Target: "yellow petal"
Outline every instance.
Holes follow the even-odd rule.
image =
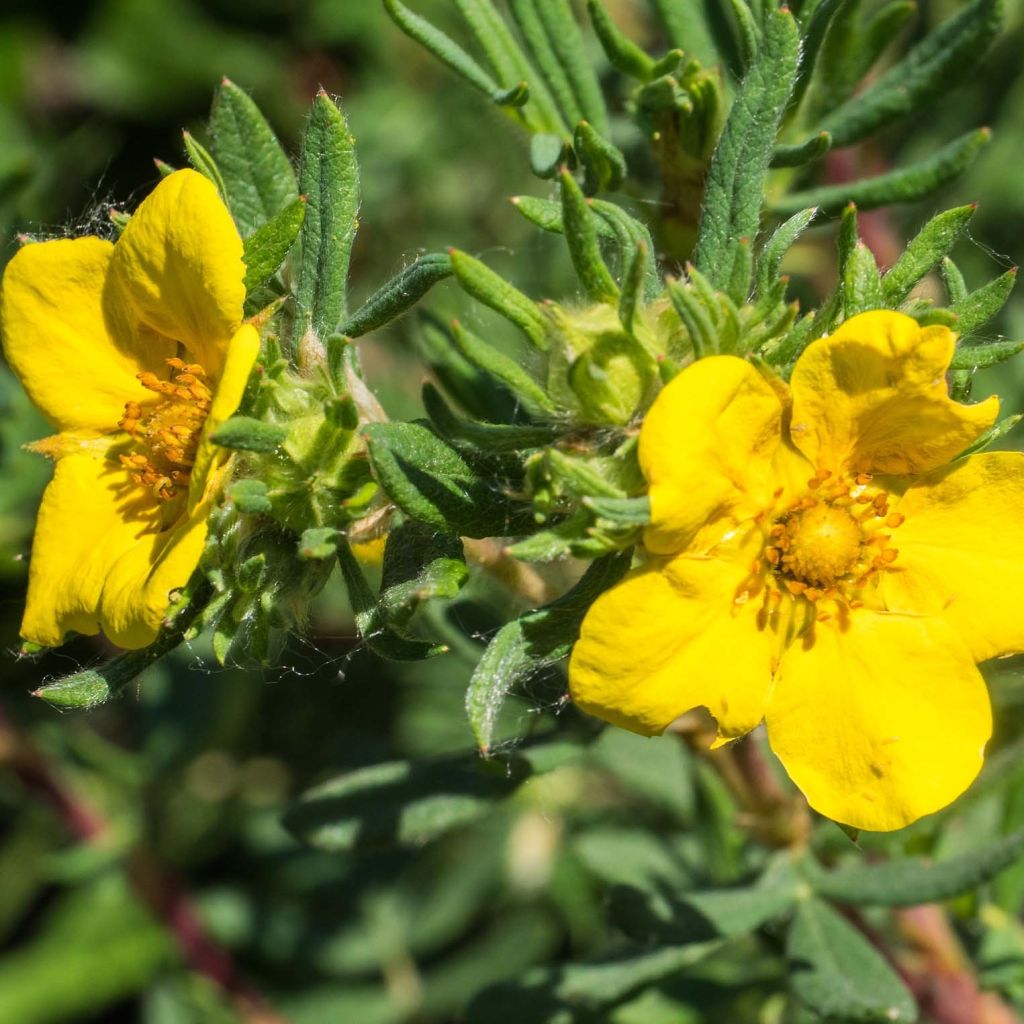
[[[639,455],[641,467],[650,484],[651,526],[644,532],[647,549],[660,554],[674,554],[685,549],[701,527],[726,515],[742,519],[761,510],[772,490],[770,462],[780,442],[781,402],[772,388],[750,364],[730,355],[702,359],[683,370],[662,391],[647,414],[640,432]]]
[[[96,237],[28,244],[18,251],[7,266],[0,289],[0,329],[6,358],[35,405],[60,429],[108,432],[115,428],[128,400],[142,401],[152,397],[138,382],[135,375],[146,369],[163,368],[163,362],[175,349],[165,340],[139,338],[125,324],[122,312],[105,289],[114,246]]]
[[[793,441],[817,468],[897,475],[915,474],[942,466],[961,452],[994,422],[999,408],[995,396],[975,406],[960,405],[949,398],[945,375],[955,348],[955,337],[945,326],[920,327],[910,316],[890,311],[875,311],[852,317],[831,336],[812,343],[798,361],[791,379],[793,402],[791,430]]]
[[[123,648],[134,649],[147,646],[156,638],[175,592],[183,588],[199,564],[207,534],[207,521],[217,489],[211,480],[206,499],[165,531],[144,536],[112,564],[104,581],[99,608],[99,619],[104,632],[112,642]]]
[[[66,455],[57,462],[54,477],[44,492],[36,526],[29,572],[29,586],[21,636],[44,646],[58,646],[69,630],[92,635],[99,630],[98,608],[108,569],[128,550],[151,543],[152,537],[160,535],[160,517],[154,498],[132,484],[126,472],[102,446]]]
[[[771,675],[771,659],[778,642],[773,631],[758,627],[759,600],[734,603],[746,572],[739,559],[695,558],[684,555],[667,562],[658,560],[632,572],[597,600],[586,615],[568,667],[572,698],[583,711],[644,735],[660,734],[675,718],[695,707],[705,706],[717,720],[720,736],[735,737],[750,731],[761,720]]]
[[[895,507],[907,520],[892,533],[892,543],[900,553],[883,582],[883,594],[888,608],[940,614],[965,642],[976,661],[1024,650],[1024,453],[992,452],[973,456],[917,480]]]
[[[812,647],[796,641],[784,655],[768,701],[766,720],[770,745],[813,808],[829,818],[860,830],[893,831],[948,805],[968,787],[982,766],[984,748],[991,732],[991,711],[985,685],[966,647],[942,619],[881,613],[863,609],[852,614],[845,632],[834,622],[817,624]]]
[[[236,411],[242,399],[251,371],[259,353],[260,343],[258,331],[251,324],[245,323],[237,330],[229,343],[222,372],[216,384],[209,414],[204,425],[191,476],[189,492],[189,509],[194,508],[207,492],[209,474],[226,460],[227,454],[224,449],[218,449],[210,440],[211,433]]]
[[[110,276],[141,324],[167,338],[182,342],[211,378],[219,376],[228,344],[241,322],[245,295],[242,242],[228,211],[210,181],[192,170],[181,170],[165,178],[139,206],[115,247]]]

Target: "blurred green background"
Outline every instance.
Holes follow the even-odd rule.
[[[33,516],[49,468],[18,448],[47,429],[7,374],[0,378],[0,639],[4,685],[0,708],[0,1024],[87,1021],[181,1024],[194,1021],[405,1022],[488,1021],[606,1020],[634,1024],[779,1020],[780,965],[769,943],[630,989],[599,1014],[562,1016],[550,977],[526,973],[538,965],[614,954],[621,941],[612,896],[622,884],[681,887],[741,880],[765,854],[746,840],[719,780],[672,736],[651,742],[609,731],[590,746],[587,757],[526,785],[475,822],[430,845],[389,841],[382,825],[336,852],[302,846],[281,826],[281,812],[307,787],[343,771],[391,760],[470,750],[462,709],[464,686],[484,638],[523,602],[480,574],[453,608],[434,615],[455,638],[452,653],[424,665],[396,667],[359,648],[341,587],[327,587],[304,639],[294,640],[278,669],[262,672],[212,669],[201,643],[156,667],[127,699],[94,712],[62,715],[30,696],[42,680],[104,657],[101,640],[80,640],[36,662],[15,658]],[[182,165],[181,129],[201,135],[213,88],[224,74],[251,92],[290,149],[296,149],[308,103],[319,84],[342,99],[358,144],[364,196],[352,280],[353,305],[420,252],[453,244],[482,257],[533,296],[572,297],[571,268],[560,244],[526,225],[506,200],[519,192],[548,196],[549,185],[530,176],[524,145],[496,110],[464,88],[396,29],[375,0],[96,0],[72,5],[6,0],[0,14],[0,262],[11,256],[18,235],[111,234],[108,207],[131,208],[157,180],[153,157]],[[1024,3],[1014,0],[1003,39],[966,85],[912,125],[902,125],[841,159],[878,171],[897,157],[920,156],[980,122],[993,126],[996,140],[966,177],[928,204],[867,215],[861,229],[884,265],[925,217],[946,205],[979,199],[981,207],[955,257],[974,287],[1019,261],[1024,247],[1024,78],[1020,73]],[[362,344],[370,378],[391,416],[416,416],[422,369],[414,354],[412,317]],[[997,904],[1010,918],[971,932],[991,985],[1024,999],[1024,942],[1013,928],[1024,891],[1020,870],[1002,876]],[[983,788],[938,830],[934,822],[906,832],[884,848],[952,849],[1024,815],[1020,804]],[[558,706],[559,679],[538,679],[508,715],[507,736],[561,732],[588,739],[595,727]],[[801,248],[794,266],[805,294],[827,287],[834,264],[827,227]],[[994,683],[1006,736],[1020,733],[1020,673],[1011,665]],[[657,45],[660,28],[643,0],[607,4],[635,37]],[[1024,409],[1021,360],[978,383],[1003,393],[1009,411]],[[436,776],[475,813],[463,762],[441,760]],[[1024,335],[1024,298],[1016,294],[995,330]],[[925,0],[913,33],[953,12],[956,0]],[[525,979],[530,1000],[504,1015],[504,990],[486,986]],[[429,299],[432,309],[473,318],[446,284]],[[451,22],[451,3],[423,0],[416,9]],[[657,199],[640,178],[630,209]],[[622,87],[601,63],[612,97]]]

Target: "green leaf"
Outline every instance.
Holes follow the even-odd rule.
[[[884,302],[877,264],[873,254],[863,241],[858,240],[848,258],[842,270],[842,281],[844,318],[848,319],[859,313],[883,307]]]
[[[929,107],[943,98],[960,81],[969,76],[1001,27],[1004,0],[974,0],[918,44],[869,88],[853,97],[825,118],[818,128],[831,132],[834,147],[847,146],[892,121]]]
[[[997,278],[967,295],[954,301],[951,308],[958,318],[957,329],[961,336],[970,334],[993,318],[1004,306],[1016,282],[1018,268],[1014,267]]]
[[[772,153],[771,164],[772,168],[789,167],[798,167],[815,161],[827,153],[832,148],[832,139],[828,132],[823,131],[811,136],[802,143],[790,145],[781,145],[774,148]]]
[[[551,444],[562,432],[562,428],[555,424],[543,425],[496,424],[465,419],[456,415],[449,407],[439,392],[429,381],[423,385],[422,396],[425,409],[432,423],[440,434],[457,446],[464,444],[481,452],[497,453],[518,452]]]
[[[310,326],[320,338],[326,338],[346,315],[346,293],[349,261],[358,223],[359,181],[353,139],[343,113],[322,89],[314,100],[305,131],[299,177],[300,189],[307,199],[307,209],[300,237],[294,288],[299,335]]]
[[[851,201],[863,210],[900,202],[910,202],[924,197],[955,178],[969,166],[992,137],[988,128],[982,128],[964,135],[921,162],[874,177],[839,185],[824,186],[790,194],[768,205],[771,213],[787,217],[806,207],[817,205],[825,215],[836,215]]]
[[[584,615],[594,600],[622,577],[629,567],[631,552],[622,552],[599,559],[591,565],[581,580],[562,597],[547,606],[528,612],[502,627],[488,645],[472,676],[466,697],[467,714],[479,747],[484,754],[490,753],[499,712],[512,688],[526,678],[566,657],[577,638]]]
[[[599,134],[589,122],[582,120],[577,124],[574,134],[574,148],[584,171],[584,191],[590,196],[604,190],[614,191],[620,188],[626,176],[627,170],[625,158],[620,150]]]
[[[530,507],[509,497],[492,478],[479,475],[456,450],[420,424],[396,422],[368,425],[365,431],[372,468],[385,493],[409,516],[443,530],[471,537],[488,537],[524,534],[534,525]]]
[[[895,306],[904,300],[916,284],[944,258],[963,231],[976,210],[976,203],[943,212],[931,219],[911,241],[905,250],[884,276],[882,282],[885,306]]]
[[[795,995],[809,1008],[827,1018],[837,1017],[845,1021],[912,1022],[918,1019],[917,1009],[913,999],[902,982],[885,960],[852,925],[821,900],[810,898],[800,902],[788,936],[787,954],[790,964],[790,984]]]
[[[250,478],[243,478],[232,483],[228,489],[228,496],[231,502],[242,512],[246,514],[269,514],[272,510],[272,505],[269,499],[267,486],[263,481]]]
[[[484,341],[455,321],[452,325],[452,335],[458,351],[469,362],[503,385],[514,398],[532,415],[542,418],[550,417],[556,411],[556,407],[545,391],[519,363]]]
[[[271,453],[277,451],[288,437],[288,430],[284,426],[244,416],[234,416],[223,423],[213,432],[210,438],[214,444],[230,449],[264,453]]]
[[[246,265],[245,286],[247,295],[268,282],[284,261],[299,234],[305,215],[306,204],[304,197],[298,197],[261,227],[257,229],[244,240],[243,259]]]
[[[567,120],[571,125],[583,118],[591,123],[599,135],[607,137],[609,131],[607,111],[592,61],[587,52],[583,37],[568,0],[525,0],[532,4],[543,26],[557,65],[563,71],[574,101],[573,108],[580,113],[570,118],[568,108],[563,108]],[[523,4],[524,0],[518,0],[512,9]]]
[[[709,170],[694,263],[720,291],[730,289],[729,296],[739,303],[747,298],[744,280],[749,284],[750,242],[755,238],[760,222],[765,182],[778,127],[792,89],[799,53],[797,29],[793,15],[785,7],[768,14],[762,47],[733,104]],[[813,202],[803,202],[798,207],[819,205]]]
[[[277,215],[297,197],[296,178],[290,162],[271,128],[255,103],[241,88],[225,78],[215,93],[209,127],[211,139],[210,148],[220,170],[225,186],[227,202],[241,234],[247,236]]]
[[[187,131],[183,131],[183,141],[187,156],[193,168],[213,183],[222,199],[226,197],[225,185],[218,167],[212,155]]]
[[[816,892],[833,901],[861,905],[907,906],[948,899],[966,892],[986,882],[1018,860],[1024,852],[1024,829],[948,860],[936,862],[917,857],[896,858],[879,864],[844,867],[826,872],[811,861],[806,862],[807,877]]]
[[[987,368],[1003,362],[1024,350],[1024,341],[1003,341],[971,345],[958,345],[950,365],[950,370],[973,370]]]
[[[619,950],[586,961],[533,968],[517,980],[503,982],[482,991],[471,1003],[466,1018],[469,1024],[570,1024],[575,1021],[607,1019],[606,1015],[595,1017],[596,1012],[620,1002],[633,992],[656,983],[699,963],[721,948],[721,941],[663,947],[653,950],[637,947]]]
[[[950,303],[957,303],[967,298],[968,290],[963,275],[955,263],[947,255],[941,262],[941,272]]]
[[[797,212],[777,228],[764,247],[758,261],[758,291],[760,298],[767,294],[777,278],[782,261],[788,251],[818,213],[816,206]]]
[[[417,349],[424,363],[435,374],[450,396],[454,397],[463,408],[478,418],[507,423],[515,419],[520,403],[506,388],[460,353],[454,342],[452,333],[430,315],[421,314],[419,328],[414,334]],[[484,342],[477,340],[478,345],[483,346]]]
[[[669,279],[667,283],[668,294],[674,308],[687,331],[696,359],[717,352],[717,335],[707,310],[701,302],[693,289],[688,285]]]
[[[619,289],[602,257],[598,241],[594,215],[586,201],[580,187],[567,169],[562,169],[560,176],[563,220],[564,230],[573,264],[582,285],[589,298],[596,302],[618,302]]]
[[[587,0],[587,7],[594,30],[610,63],[620,71],[642,82],[649,81],[653,76],[654,61],[650,56],[621,32],[602,4],[601,0]]]
[[[802,60],[789,106],[792,111],[799,105],[809,85],[827,33],[837,14],[850,0],[819,0],[812,10],[802,34]]]
[[[435,644],[409,636],[393,628],[383,612],[346,540],[339,536],[335,542],[339,565],[348,593],[359,635],[369,648],[383,658],[398,661],[418,661],[445,653],[448,646]]]
[[[380,608],[388,623],[400,627],[406,624],[425,602],[432,599],[453,600],[465,583],[468,575],[462,543],[458,537],[414,521],[407,521],[393,528],[388,534],[383,560],[380,602]]]
[[[529,84],[530,100],[526,112],[528,128],[535,132],[551,132],[564,135],[565,125],[553,98],[520,47],[491,0],[453,0],[456,6],[484,51],[494,72],[506,87],[523,81]]]
[[[628,333],[632,334],[635,317],[642,304],[645,281],[647,275],[648,247],[642,242],[635,247],[622,282],[622,289],[618,307],[619,319],[623,327]]]
[[[1017,414],[1005,418],[997,422],[985,431],[967,448],[960,454],[960,458],[982,451],[991,445],[997,442],[1015,428],[1024,418],[1024,414]]]
[[[582,499],[583,505],[595,514],[598,520],[604,520],[616,526],[642,526],[650,523],[650,501],[648,495],[638,497],[626,498],[599,496],[587,496]]]
[[[452,275],[451,261],[447,253],[429,253],[421,256],[380,288],[348,319],[338,327],[338,333],[351,337],[360,337],[393,321],[407,311],[437,283]]]
[[[342,535],[337,529],[326,527],[317,527],[304,530],[298,543],[298,557],[304,561],[322,561],[333,558],[336,554]]]
[[[519,327],[536,347],[544,351],[548,345],[545,318],[534,302],[477,259],[457,249],[450,249],[449,254],[453,272],[460,284],[466,292]]]
[[[298,840],[326,851],[376,850],[395,846],[416,848],[494,811],[495,802],[511,794],[533,773],[548,771],[577,755],[574,744],[551,741],[524,746],[509,756],[486,762],[475,754],[459,754],[420,761],[393,761],[349,771],[308,791],[285,813],[284,824]]]

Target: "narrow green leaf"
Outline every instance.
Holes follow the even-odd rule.
[[[730,52],[723,52],[718,44],[727,40],[732,43],[731,35],[725,27],[719,0],[689,0],[685,3],[680,3],[676,0],[651,0],[673,47],[694,55],[704,66],[711,67],[725,58],[728,63],[734,55]]]
[[[592,61],[588,55],[583,37],[568,0],[533,0],[534,6],[539,15],[559,63],[563,67],[582,117],[591,123],[601,136],[607,137],[609,132],[607,109]],[[575,123],[580,118],[572,118],[569,123]]]
[[[997,278],[966,296],[954,302],[951,308],[958,317],[957,328],[961,336],[966,336],[982,326],[996,315],[1004,306],[1016,282],[1018,268],[1014,267]]]
[[[858,313],[881,308],[884,302],[877,264],[872,251],[862,242],[858,240],[843,270],[842,281],[844,318],[848,319]]]
[[[291,164],[270,126],[253,100],[233,82],[225,78],[215,93],[209,128],[211,137],[210,148],[223,177],[228,205],[242,235],[247,236],[277,215],[297,197],[297,184]]]
[[[946,256],[975,212],[976,203],[943,212],[931,219],[911,241],[905,250],[885,275],[882,282],[885,305],[894,307],[904,300],[916,284]]]
[[[587,0],[587,7],[594,30],[611,64],[624,73],[642,82],[649,81],[653,76],[654,61],[650,56],[621,32],[604,7],[601,0]]]
[[[738,31],[739,53],[741,65],[744,69],[749,69],[756,57],[760,48],[760,29],[754,17],[748,0],[728,0]]]
[[[336,555],[342,536],[337,529],[325,527],[314,527],[303,531],[298,544],[298,557],[304,561],[321,561],[332,558]]]
[[[950,304],[961,302],[968,297],[968,290],[963,275],[952,259],[947,256],[941,261],[941,271]]]
[[[245,514],[265,514],[272,512],[272,505],[268,497],[268,490],[266,484],[262,481],[251,478],[243,478],[232,483],[228,489],[228,497],[238,510]]]
[[[562,431],[557,425],[537,425],[499,424],[470,420],[458,416],[453,412],[435,387],[428,382],[423,385],[422,398],[426,412],[440,434],[457,446],[464,444],[484,452],[495,453],[516,452],[544,446],[553,442]]]
[[[428,253],[419,257],[375,292],[356,312],[339,326],[338,333],[354,338],[360,337],[389,323],[404,314],[437,283],[452,275],[451,258],[445,253]]]
[[[516,325],[538,349],[545,350],[548,346],[545,318],[533,301],[477,259],[457,249],[449,249],[449,255],[454,275],[466,292]]]
[[[635,316],[642,303],[644,285],[647,272],[648,251],[645,244],[641,243],[636,246],[624,276],[618,309],[620,321],[627,332],[632,333]]]
[[[485,755],[490,752],[498,715],[511,689],[521,681],[567,656],[578,635],[584,615],[594,600],[622,577],[629,567],[631,555],[627,552],[607,556],[593,563],[579,582],[561,598],[549,605],[529,612],[502,627],[489,644],[473,674],[466,697],[467,714],[479,747]]]
[[[694,357],[698,359],[717,352],[717,339],[715,330],[706,309],[690,288],[670,278],[667,282],[667,290],[673,306],[687,330],[694,352]]]
[[[563,221],[564,229],[572,261],[584,290],[590,299],[596,302],[618,302],[619,289],[601,255],[593,213],[576,181],[567,169],[563,169],[560,175]]]
[[[243,259],[246,265],[245,286],[247,294],[267,283],[284,261],[298,236],[305,216],[306,203],[304,197],[298,197],[244,240]]]
[[[208,150],[197,141],[188,131],[183,131],[183,141],[187,156],[193,168],[204,176],[214,184],[221,198],[226,200],[226,188],[220,171],[215,160]]]
[[[940,150],[931,157],[916,164],[874,177],[846,184],[821,187],[793,193],[769,205],[770,212],[783,216],[788,216],[807,206],[818,206],[825,215],[834,215],[850,202],[854,202],[860,209],[869,209],[888,204],[913,201],[925,197],[956,177],[970,165],[991,138],[989,129],[983,128],[966,134]]]
[[[322,89],[315,98],[309,117],[304,138],[299,179],[301,191],[307,197],[307,209],[300,237],[294,289],[300,334],[306,327],[312,327],[319,337],[326,338],[346,315],[346,295],[349,261],[358,223],[359,181],[353,139],[343,113]]]
[[[469,331],[456,321],[452,325],[453,338],[460,354],[471,363],[501,383],[530,414],[543,418],[552,415],[556,410],[554,403],[543,388],[519,363]]]
[[[627,171],[625,158],[619,149],[605,139],[584,119],[577,124],[574,134],[574,148],[584,171],[584,191],[589,195],[593,195],[603,190],[614,191],[620,188],[625,178]]]
[[[1024,341],[1008,341],[1004,340],[985,344],[967,345],[958,345],[950,365],[950,370],[958,370],[962,369],[973,370],[987,368],[1003,362],[1024,350]]]
[[[476,418],[506,424],[515,420],[522,405],[509,390],[492,376],[463,356],[454,342],[452,333],[433,317],[421,313],[419,329],[414,333],[416,348],[425,365],[436,375],[449,396],[457,400],[460,406]]]
[[[765,245],[760,255],[758,263],[758,291],[761,296],[767,293],[777,278],[782,261],[788,251],[819,212],[815,206],[796,213],[777,228]]]
[[[792,111],[799,105],[809,85],[827,33],[837,13],[850,0],[821,0],[814,7],[806,23],[801,45],[802,59],[789,106]]]
[[[244,416],[233,416],[216,428],[209,439],[216,445],[235,450],[269,453],[277,451],[288,437],[288,431],[286,427],[273,423]]]
[[[819,127],[831,133],[834,147],[847,146],[892,121],[927,107],[944,96],[973,70],[1000,28],[1004,5],[1003,0],[974,0],[918,44],[868,89],[850,99],[826,117]]]
[[[389,660],[402,661],[417,661],[445,653],[448,647],[406,636],[393,629],[381,613],[376,599],[347,541],[339,537],[336,547],[339,564],[349,597],[359,635],[369,648],[380,656]]]
[[[827,904],[811,897],[800,902],[788,936],[787,954],[790,964],[790,984],[793,992],[808,1008],[828,1018],[837,1017],[846,1020],[888,1022],[915,1022],[918,1016],[915,1002],[903,983],[884,959],[857,930]]]
[[[409,36],[416,41],[462,78],[489,97],[493,97],[503,89],[467,52],[426,19],[416,14],[398,0],[383,0],[385,9],[395,23]],[[509,82],[516,82],[519,78],[512,78]]]
[[[509,497],[492,477],[479,475],[456,450],[419,423],[374,423],[365,428],[369,457],[376,478],[385,492],[408,516],[443,530],[471,537],[489,537],[524,534],[535,526],[530,506]]]
[[[961,458],[984,450],[1008,434],[1024,419],[1024,414],[1016,414],[1000,420],[982,434],[966,449],[960,454]]]
[[[557,53],[535,0],[509,0],[509,9],[530,55],[546,81],[565,121],[573,125],[584,116],[566,69]]]
[[[207,583],[194,576],[181,598],[168,612],[163,627],[150,645],[142,649],[124,652],[101,665],[44,682],[33,694],[57,708],[83,710],[95,707],[117,697],[147,669],[179,646],[185,638],[186,632],[209,600],[210,589]]]
[[[398,627],[405,626],[424,603],[433,599],[453,600],[469,577],[461,541],[458,537],[414,521],[400,523],[389,531],[384,553],[379,606],[387,622]]]
[[[616,525],[627,526],[638,526],[647,525],[650,521],[650,498],[646,496],[627,498],[588,496],[583,498],[582,502],[598,519],[608,521]]]
[[[785,8],[769,13],[761,50],[736,98],[710,165],[694,262],[717,289],[733,288],[729,295],[738,303],[746,299],[745,288],[737,288],[737,269],[744,267],[760,222],[764,185],[780,119],[791,92],[799,55],[797,28],[792,14]],[[801,202],[796,208],[819,205],[813,202]]]
[[[823,156],[831,149],[832,139],[828,132],[822,131],[810,137],[802,143],[791,145],[776,146],[772,153],[771,164],[772,168],[787,167],[798,167],[813,162]]]
[[[824,871],[812,861],[806,861],[807,877],[815,891],[831,901],[859,905],[908,906],[950,899],[983,884],[1018,860],[1024,852],[1024,829],[993,842],[989,842],[969,852],[945,861],[935,862],[919,857],[903,857],[876,864],[842,867],[832,871]]]
[[[555,102],[547,88],[521,49],[491,0],[454,0],[455,4],[481,46],[495,74],[505,87],[521,81],[529,83],[530,99],[525,110],[531,132],[551,132],[561,135],[566,134],[566,127]]]

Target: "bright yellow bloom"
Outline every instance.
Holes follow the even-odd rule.
[[[734,357],[707,357],[681,372],[656,400],[640,432],[640,461],[650,486],[651,520],[644,542],[652,557],[599,599],[587,615],[570,664],[571,693],[582,709],[642,734],[657,734],[688,709],[704,705],[717,720],[720,742],[744,735],[765,718],[770,745],[814,809],[858,829],[893,830],[948,805],[979,772],[992,723],[988,695],[975,662],[1024,649],[1024,454],[1000,452],[957,458],[997,417],[997,399],[966,407],[950,400],[945,377],[956,338],[945,327],[920,328],[909,316],[883,311],[859,315],[805,350],[788,387],[767,381],[748,363]]]
[[[205,538],[207,517],[226,469],[226,458],[208,439],[213,428],[236,411],[259,348],[258,331],[243,321],[243,244],[212,183],[187,169],[166,177],[139,207],[116,244],[92,236],[26,245],[8,264],[0,290],[0,327],[5,355],[33,402],[60,432],[32,447],[57,460],[54,476],[44,493],[34,538],[22,637],[45,646],[59,645],[69,631],[92,635],[101,630],[121,648],[143,648],[156,637],[174,591],[186,583],[198,563]]]

